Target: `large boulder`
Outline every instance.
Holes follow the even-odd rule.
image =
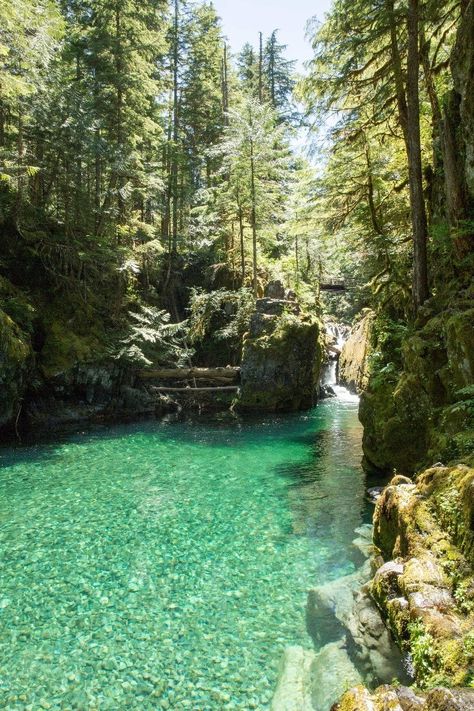
[[[288,647],[285,651],[281,664],[277,688],[271,704],[271,711],[327,711],[340,695],[342,689],[361,683],[361,677],[351,660],[343,639],[326,645],[317,653],[311,650],[306,650],[300,647]]]
[[[256,411],[295,411],[311,407],[316,401],[322,356],[322,351],[319,340],[319,324],[311,318],[299,315],[299,308],[295,301],[272,299],[268,297],[257,301],[256,310],[251,319],[250,330],[244,342],[241,369],[241,392],[236,404],[239,410]]]

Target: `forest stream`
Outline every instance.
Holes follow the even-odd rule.
[[[0,691],[0,707],[10,709],[75,708],[126,709],[186,708],[203,710],[270,708],[283,652],[289,644],[313,648],[304,620],[308,590],[360,569],[365,558],[354,544],[358,528],[371,522],[372,507],[367,500],[361,461],[361,432],[354,398],[327,400],[308,413],[242,419],[229,413],[204,420],[151,422],[93,430],[56,441],[2,450],[0,539],[2,552],[0,607],[2,673]]]

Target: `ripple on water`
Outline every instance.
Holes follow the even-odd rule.
[[[360,461],[360,429],[354,404],[332,402],[304,415],[170,424],[150,423],[102,430],[61,442],[1,451],[0,497],[0,707],[10,709],[133,709],[184,708],[204,710],[267,708],[274,690],[279,660],[287,644],[310,645],[303,618],[307,589],[356,570],[361,558],[351,545],[355,528],[368,519]]]

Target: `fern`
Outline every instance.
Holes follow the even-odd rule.
[[[179,367],[189,362],[193,352],[187,345],[187,321],[172,324],[169,312],[146,306],[141,306],[139,312],[129,312],[131,322],[129,332],[120,342],[118,351],[115,357],[120,360],[145,367],[149,367],[153,365],[171,365]]]

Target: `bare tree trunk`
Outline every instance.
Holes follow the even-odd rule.
[[[179,40],[178,36],[179,24],[179,0],[174,0],[174,17],[173,40],[173,141],[172,178],[171,182],[172,186],[172,203],[173,207],[172,222],[172,253],[177,254],[178,224],[178,172],[177,149],[179,133],[178,100],[178,73],[179,51]]]
[[[421,152],[419,89],[419,71],[420,67],[419,44],[419,0],[409,0],[408,9],[408,46],[407,69],[407,124],[408,156],[410,195],[413,235],[414,257],[413,284],[413,294],[415,310],[419,308],[429,296],[427,254],[427,221],[424,201]]]
[[[256,196],[255,173],[255,168],[254,145],[252,137],[250,140],[250,159],[251,181],[251,219],[252,235],[253,257],[253,290],[255,299],[258,295],[257,264],[257,241]]]
[[[261,104],[263,101],[263,35],[261,31],[259,34],[259,65],[258,86],[258,90],[259,100]]]
[[[123,127],[122,123],[123,105],[123,93],[121,85],[122,65],[121,27],[121,18],[119,4],[117,3],[115,11],[116,52],[115,53],[115,69],[118,81],[117,87],[116,102],[117,142],[117,147],[121,162],[123,158],[122,154],[123,150]],[[125,201],[122,192],[124,176],[120,175],[118,180],[117,201],[119,223],[123,224],[125,220]],[[117,235],[117,242],[119,240]]]
[[[240,246],[241,268],[241,282],[242,288],[245,284],[245,254],[244,233],[243,214],[242,207],[240,203],[239,195],[237,198],[238,204],[239,231],[240,239]]]
[[[228,78],[228,55],[227,44],[224,44],[223,56],[222,65],[222,103],[224,118],[224,125],[228,126],[228,114],[227,114],[229,106]]]

